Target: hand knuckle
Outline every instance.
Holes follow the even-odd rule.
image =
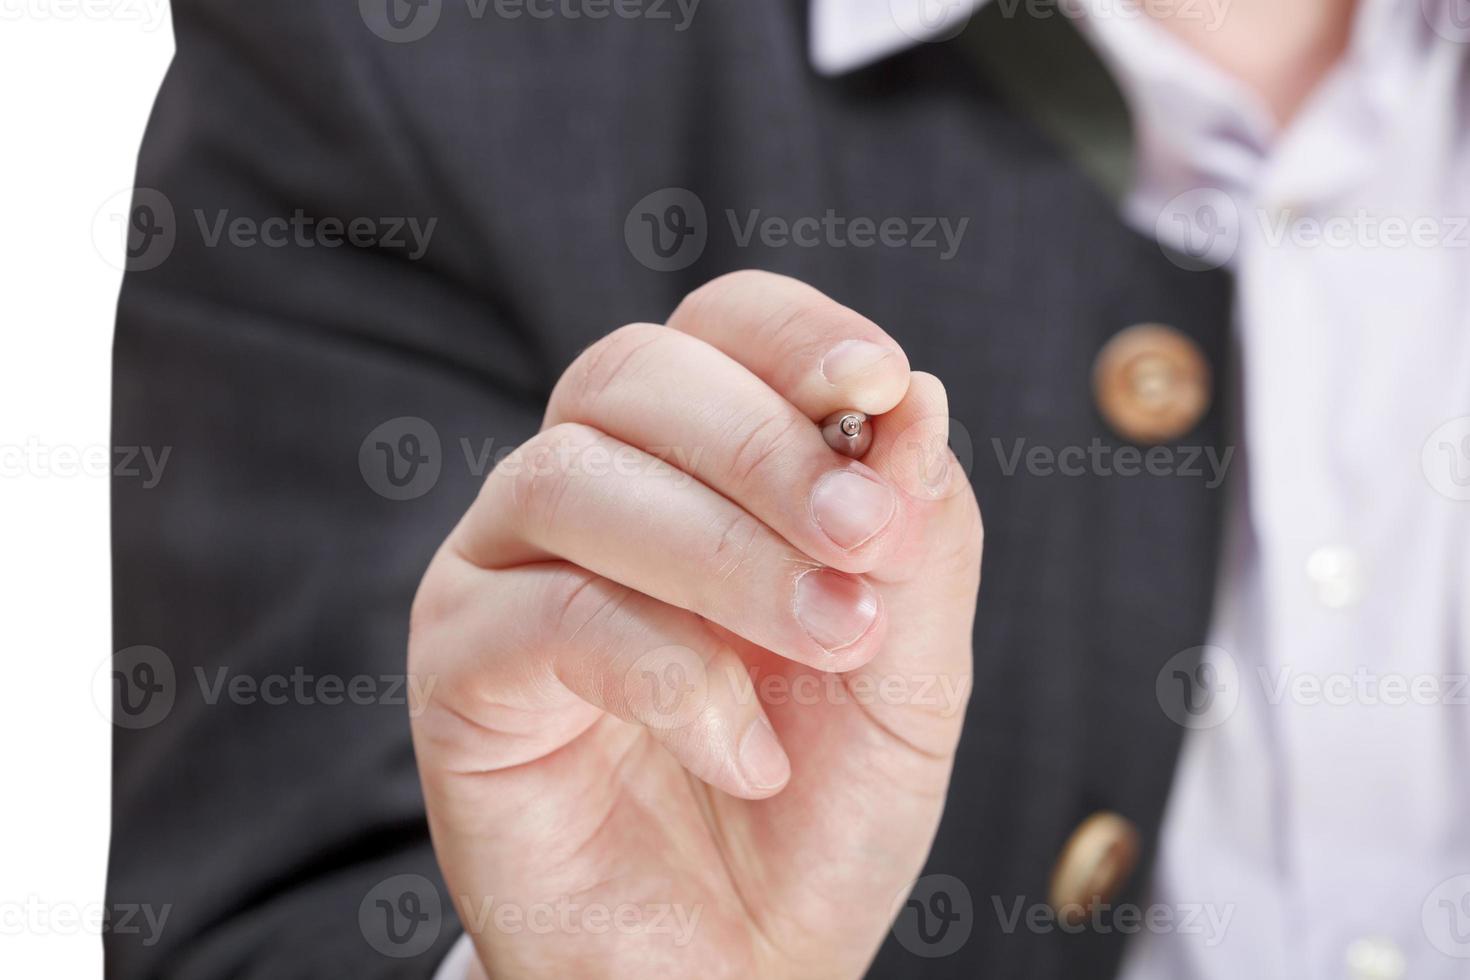
[[[718,530],[710,560],[714,575],[721,580],[727,580],[758,553],[763,543],[763,524],[748,513],[741,511],[724,520]]]
[[[598,576],[578,567],[569,565],[558,573],[546,591],[541,618],[545,634],[552,643],[565,644],[584,632],[595,629],[613,616],[632,594],[632,589]]]
[[[766,342],[798,355],[812,349],[825,350],[837,338],[847,338],[866,335],[867,331],[861,317],[832,300],[819,295],[791,302],[773,313],[757,332]]]
[[[553,402],[563,397],[583,406],[593,404],[610,388],[636,375],[641,353],[662,339],[664,328],[654,324],[635,323],[621,327],[598,340],[579,356],[563,376],[553,394]]]
[[[509,495],[514,519],[518,526],[532,529],[552,526],[575,483],[575,471],[572,461],[583,451],[598,440],[598,433],[589,427],[573,423],[563,423],[545,430],[512,453],[495,471],[495,475],[509,482]]]
[[[744,269],[730,272],[709,280],[686,295],[669,319],[673,325],[697,324],[707,320],[719,319],[724,308],[738,306],[737,300],[742,297],[772,290],[791,280],[778,274],[756,269]]]
[[[744,432],[730,454],[728,464],[728,477],[737,486],[747,486],[773,464],[784,457],[799,429],[806,422],[790,415],[776,415],[757,418],[747,422]]]

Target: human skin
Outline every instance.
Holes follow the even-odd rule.
[[[408,665],[428,699],[413,710],[413,735],[433,839],[452,905],[471,934],[484,972],[492,977],[861,977],[929,852],[944,802],[970,685],[972,632],[982,541],[980,511],[966,476],[948,448],[947,395],[936,377],[911,371],[905,353],[879,326],[797,281],[744,271],[717,279],[688,296],[665,324],[618,328],[581,355],[555,386],[540,433],[500,464],[427,569],[413,607]],[[843,407],[874,415],[875,442],[861,462],[828,448],[816,423]]]
[[[1218,67],[1246,85],[1270,111],[1279,128],[1288,125],[1346,50],[1359,0],[1299,0],[1290,4],[1273,0],[1215,0],[1206,6],[1186,0],[1156,0],[1140,5],[1146,14]],[[1218,9],[1213,16],[1206,11],[1212,5]]]

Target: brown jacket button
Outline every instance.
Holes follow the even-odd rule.
[[[1128,327],[1111,338],[1099,352],[1093,366],[1093,387],[1098,410],[1107,423],[1120,436],[1138,444],[1155,444],[1179,438],[1192,430],[1209,407],[1212,395],[1211,371],[1199,346],[1175,328],[1151,323]]]
[[[1062,922],[1073,925],[1087,921],[1096,906],[1109,903],[1124,885],[1137,863],[1140,849],[1138,832],[1130,821],[1114,812],[1101,811],[1091,815],[1076,829],[1068,840],[1053,870],[1050,883],[1049,904]]]

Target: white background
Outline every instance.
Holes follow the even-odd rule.
[[[110,653],[110,601],[106,462],[109,433],[110,346],[120,273],[121,237],[95,245],[93,225],[100,207],[132,184],[137,151],[151,105],[174,46],[165,0],[0,0],[0,601],[6,649],[0,699],[0,978],[83,978],[101,976],[101,945],[95,921],[102,908],[108,829],[110,724],[93,701],[92,676]]]

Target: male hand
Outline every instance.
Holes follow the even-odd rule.
[[[431,829],[451,897],[490,977],[861,977],[928,853],[944,801],[971,680],[971,635],[983,535],[976,498],[948,446],[946,392],[934,376],[910,372],[904,352],[880,327],[797,281],[748,271],[719,278],[688,296],[666,325],[626,325],[592,346],[559,379],[539,434],[499,464],[426,573],[413,607],[409,670],[436,680],[412,723]],[[874,415],[875,441],[861,463],[828,448],[817,422],[845,407]]]

